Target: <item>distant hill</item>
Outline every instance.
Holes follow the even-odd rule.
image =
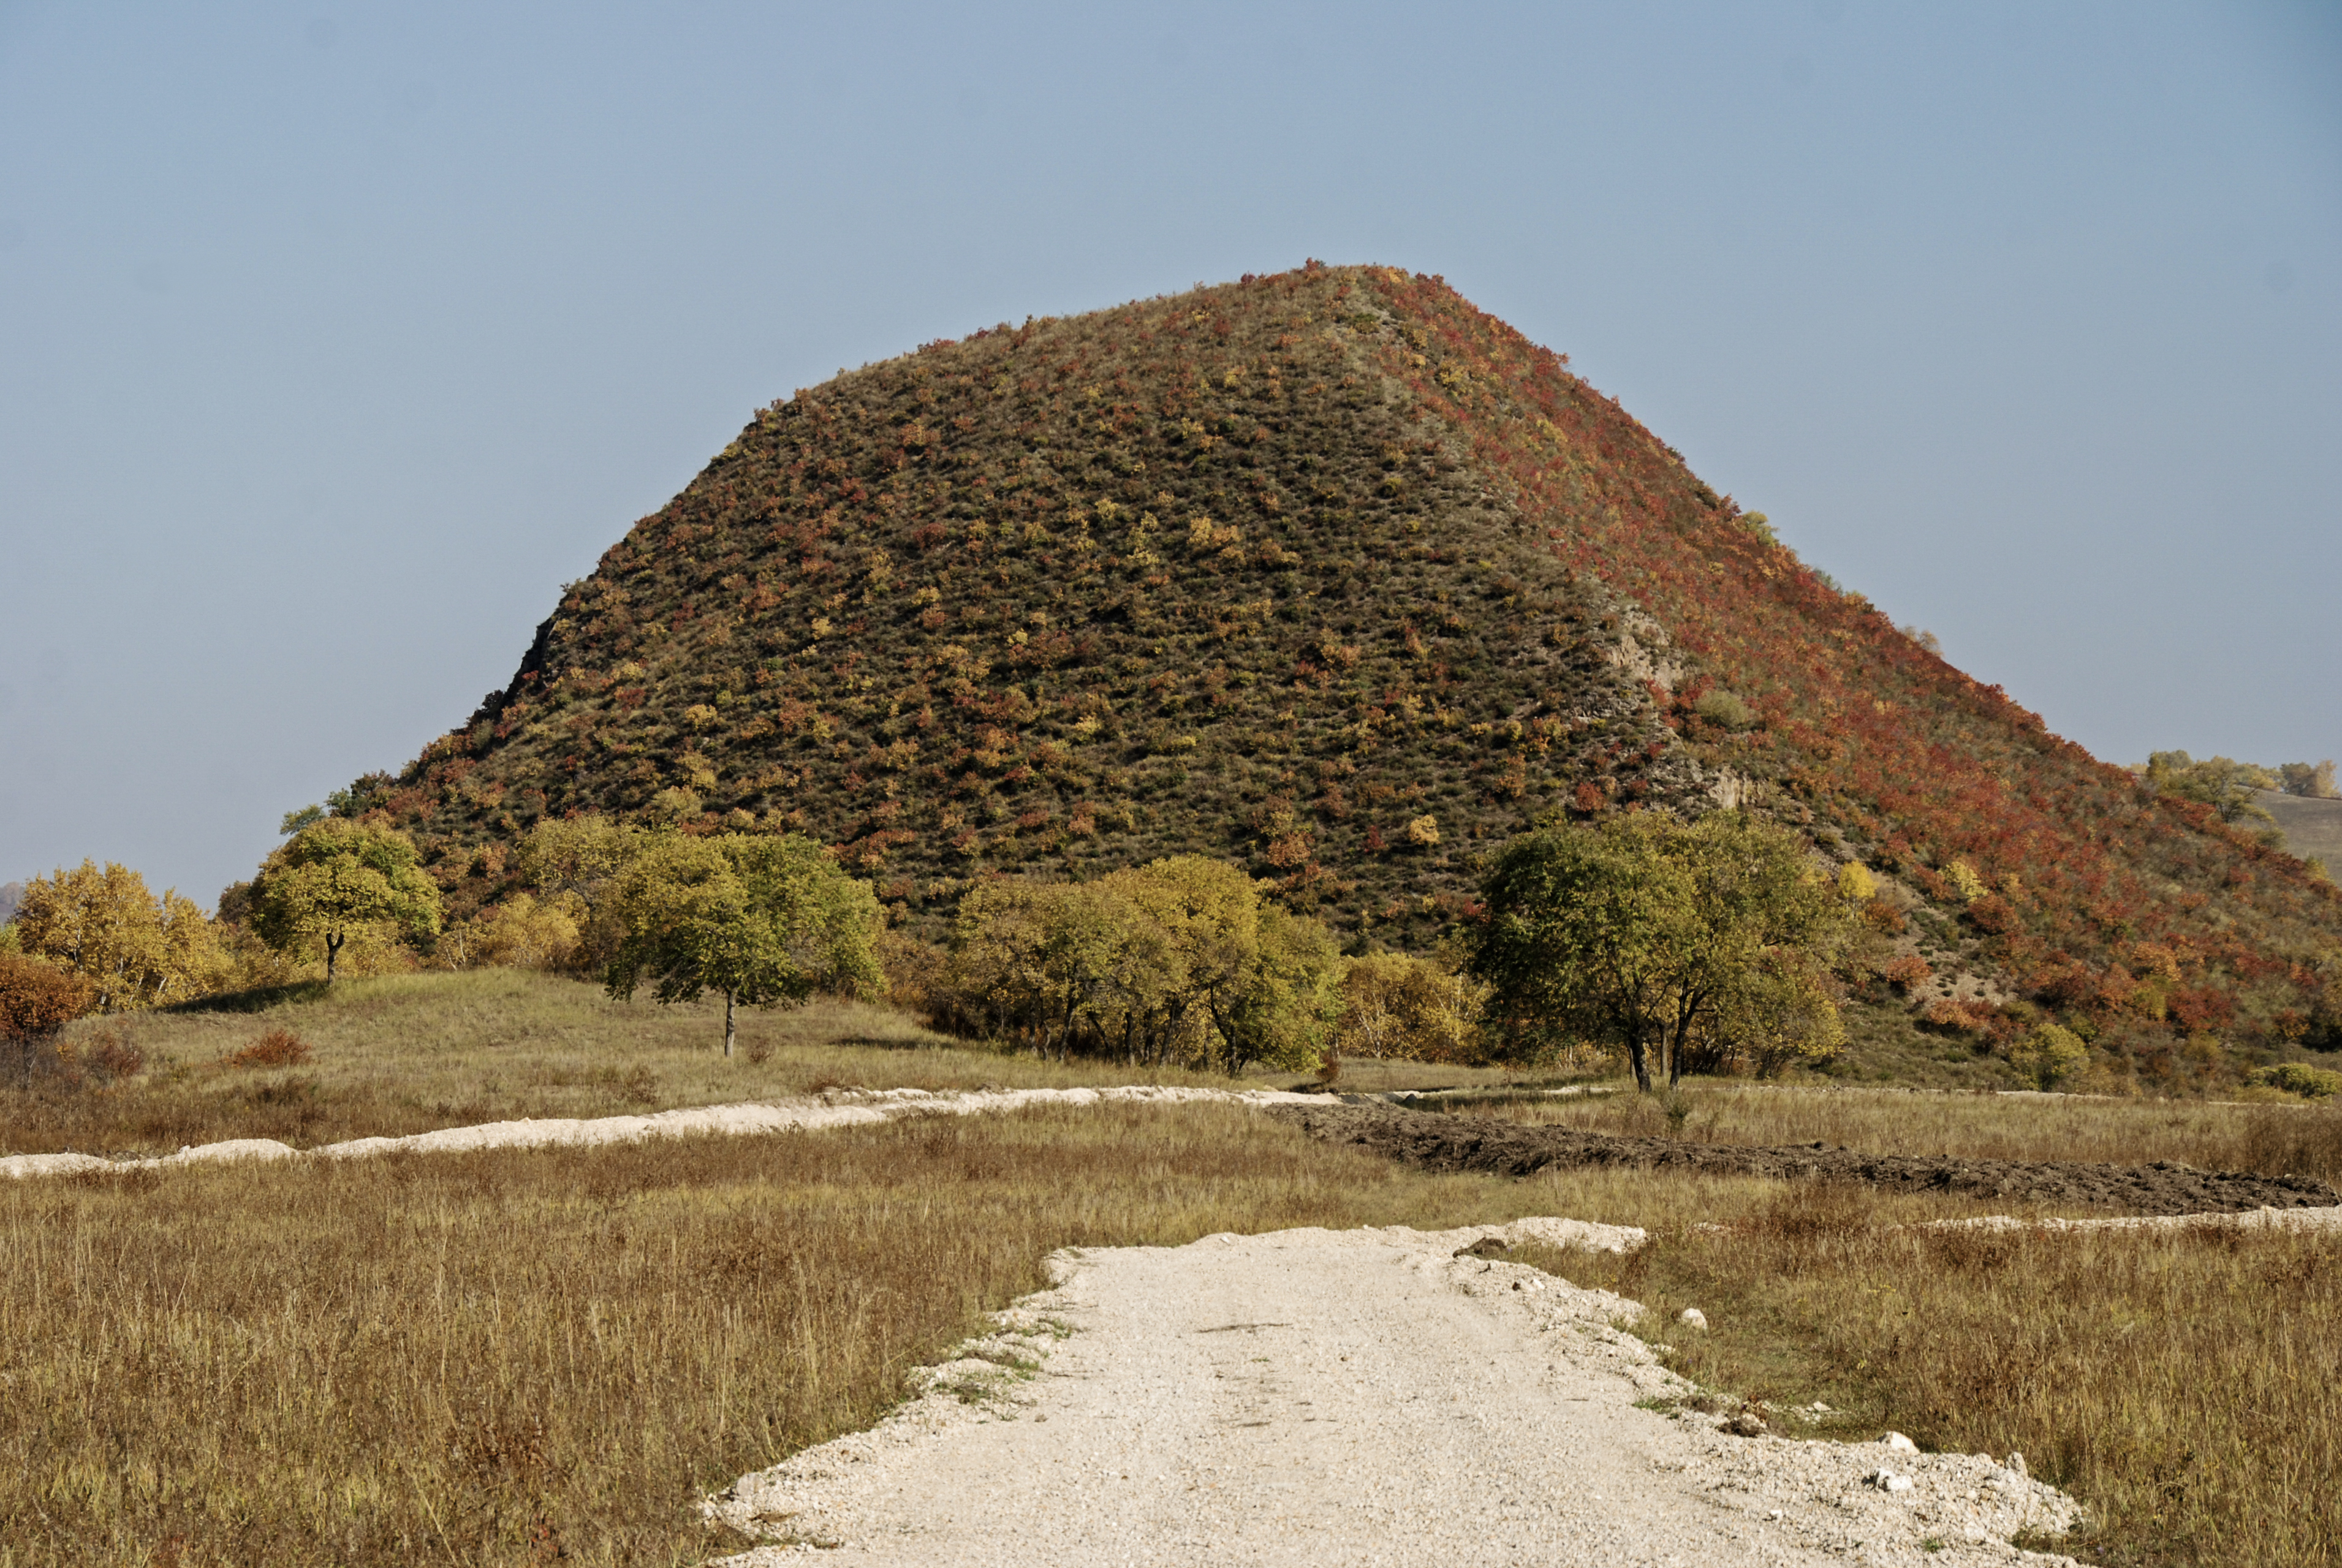
[[[23,883],[14,881],[0,884],[0,925],[5,925],[13,920],[16,910],[20,905],[24,891]]]
[[[2285,838],[2287,852],[2304,859],[2318,858],[2331,874],[2342,878],[2342,799],[2308,798],[2269,791],[2255,791],[2254,802],[2267,811]]]
[[[513,682],[398,775],[362,779],[347,799],[412,827],[458,908],[496,894],[507,841],[541,815],[593,809],[678,814],[686,832],[755,823],[816,833],[876,883],[898,918],[934,931],[971,881],[1004,873],[1077,876],[1182,849],[1236,859],[1359,940],[1419,947],[1468,908],[1476,854],[1543,815],[1750,803],[1904,889],[1934,947],[2075,1018],[2154,1077],[2185,1032],[2272,1041],[2319,1027],[2318,959],[2338,944],[2336,893],[2294,860],[2090,757],[1807,567],[1608,397],[1432,276],[1313,265],[1299,271],[933,344],[763,408],[681,495],[632,529],[540,626]]]

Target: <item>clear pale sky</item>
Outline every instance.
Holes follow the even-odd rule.
[[[1982,4],[1024,6],[0,3],[0,882],[96,856],[209,901],[275,844],[278,817],[371,768],[395,769],[506,680],[562,584],[688,481],[763,402],[927,339],[1326,259],[1433,272],[1575,365],[1816,563],[2110,761],[2170,746],[2278,762],[2342,754],[2342,8],[2331,4]]]

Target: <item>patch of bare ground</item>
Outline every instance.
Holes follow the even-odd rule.
[[[1563,1127],[1533,1127],[1485,1117],[1463,1117],[1392,1108],[1338,1106],[1278,1106],[1269,1113],[1293,1120],[1316,1139],[1374,1151],[1431,1173],[1479,1172],[1518,1177],[1554,1167],[1611,1166],[1658,1172],[1857,1183],[1878,1190],[2100,1209],[2147,1215],[2234,1212],[2261,1208],[2329,1207],[2342,1203],[2342,1193],[2312,1177],[2203,1172],[2169,1159],[2135,1165],[2067,1162],[2027,1162],[1878,1154],[1823,1145],[1766,1147],[1593,1134]]]

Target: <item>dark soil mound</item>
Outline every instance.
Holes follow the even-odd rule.
[[[1296,1122],[1313,1137],[1362,1146],[1434,1172],[1486,1172],[1521,1176],[1551,1166],[1616,1165],[1780,1178],[1814,1177],[1858,1182],[1890,1190],[1935,1192],[2018,1202],[2091,1205],[2134,1214],[2155,1215],[2337,1205],[2342,1194],[2316,1179],[2202,1172],[2171,1161],[2135,1166],[2079,1163],[2037,1163],[1879,1155],[1816,1145],[1782,1148],[1713,1144],[1596,1134],[1560,1128],[1526,1126],[1496,1120],[1370,1107],[1276,1107],[1271,1114]]]

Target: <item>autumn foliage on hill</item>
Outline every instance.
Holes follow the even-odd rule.
[[[1752,801],[1838,860],[1860,861],[1940,913],[2010,984],[2155,1077],[2191,1037],[2317,1042],[2335,1028],[2323,982],[2342,935],[2332,886],[2209,811],[2097,762],[1812,571],[1609,399],[1433,277],[1313,264],[1298,271],[929,345],[764,408],[699,477],[565,591],[511,684],[400,774],[359,780],[347,804],[411,829],[458,914],[511,885],[508,845],[535,820],[603,809],[708,832],[756,827],[811,833],[876,885],[896,917],[939,933],[961,893],[1001,874],[1080,878],[1180,853],[1232,859],[1350,937],[1418,948],[1472,906],[1476,857],[1537,819]]]

